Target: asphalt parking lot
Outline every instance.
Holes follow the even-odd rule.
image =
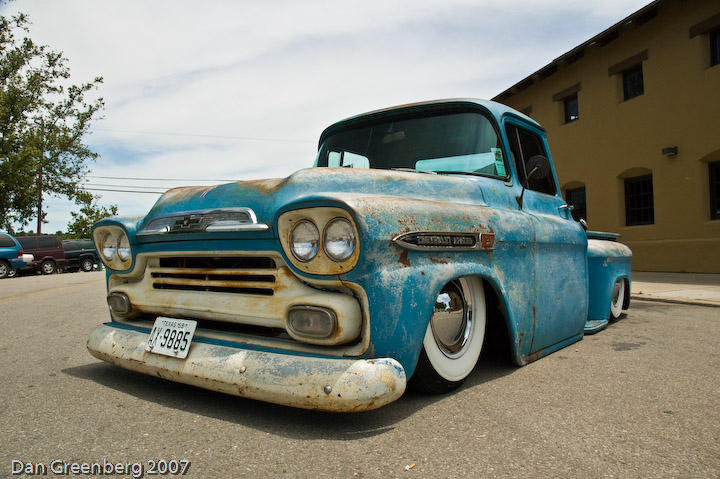
[[[496,357],[484,358],[463,388],[447,396],[426,396],[408,393],[395,403],[375,411],[351,415],[310,412],[223,395],[115,368],[91,357],[84,346],[89,330],[107,318],[104,296],[104,271],[0,280],[0,432],[0,477],[11,477],[11,461],[135,461],[189,459],[189,477],[359,477],[364,478],[417,477],[720,478],[720,308],[634,301],[628,315],[602,332],[520,369]]]

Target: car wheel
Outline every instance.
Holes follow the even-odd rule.
[[[443,393],[454,389],[461,385],[473,370],[481,353],[486,328],[486,308],[482,280],[468,277],[451,281],[444,286],[437,298],[434,312],[426,329],[423,346],[416,370],[411,379],[410,386],[417,390],[430,393]]]
[[[8,273],[7,277],[12,278],[17,276],[17,271],[15,268],[11,268]]]
[[[89,258],[83,258],[80,263],[80,269],[85,272],[88,272],[93,270],[94,266],[94,262]]]
[[[625,292],[625,278],[619,278],[613,286],[612,293],[610,309],[610,319],[615,320],[619,318],[622,312],[622,308],[624,300]]]
[[[12,268],[8,262],[3,260],[1,261],[0,262],[0,279],[3,279],[9,276],[10,272]]]
[[[52,261],[50,260],[46,260],[41,263],[41,272],[46,275],[52,274],[56,272],[56,264]]]

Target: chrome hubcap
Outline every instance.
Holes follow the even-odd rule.
[[[8,271],[7,267],[4,263],[0,263],[0,276],[4,276]]]
[[[464,292],[462,280],[455,280],[445,285],[436,300],[434,313],[431,319],[431,329],[436,343],[445,355],[452,358],[460,355],[470,336],[472,328],[472,322],[470,298]]]

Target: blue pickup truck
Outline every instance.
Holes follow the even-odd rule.
[[[611,233],[588,232],[574,220],[558,186],[544,130],[532,119],[499,103],[465,98],[405,105],[358,115],[331,125],[321,134],[315,165],[284,178],[169,189],[145,217],[109,217],[95,224],[92,237],[106,267],[110,320],[92,330],[87,347],[95,357],[132,370],[235,395],[304,408],[337,411],[360,411],[376,408],[400,398],[407,386],[437,394],[457,388],[471,373],[485,346],[505,347],[518,365],[525,365],[602,329],[630,305],[630,250]]]

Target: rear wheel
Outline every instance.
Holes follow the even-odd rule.
[[[47,275],[55,273],[57,268],[55,263],[50,260],[46,260],[41,263],[41,269],[42,273]]]
[[[93,260],[90,258],[82,258],[80,262],[80,267],[84,272],[88,272],[93,270],[94,264]]]
[[[0,260],[0,279],[3,279],[9,276],[12,269],[12,268],[8,262],[4,260]]]
[[[486,319],[486,308],[482,280],[468,277],[451,281],[444,286],[437,298],[433,315],[428,324],[423,342],[423,347],[416,370],[409,384],[415,389],[431,393],[443,393],[454,389],[461,385],[473,370],[481,353],[485,333]]]
[[[625,292],[625,279],[620,277],[613,286],[611,301],[610,314],[610,319],[615,320],[619,318],[622,312],[622,308],[624,300]]]

